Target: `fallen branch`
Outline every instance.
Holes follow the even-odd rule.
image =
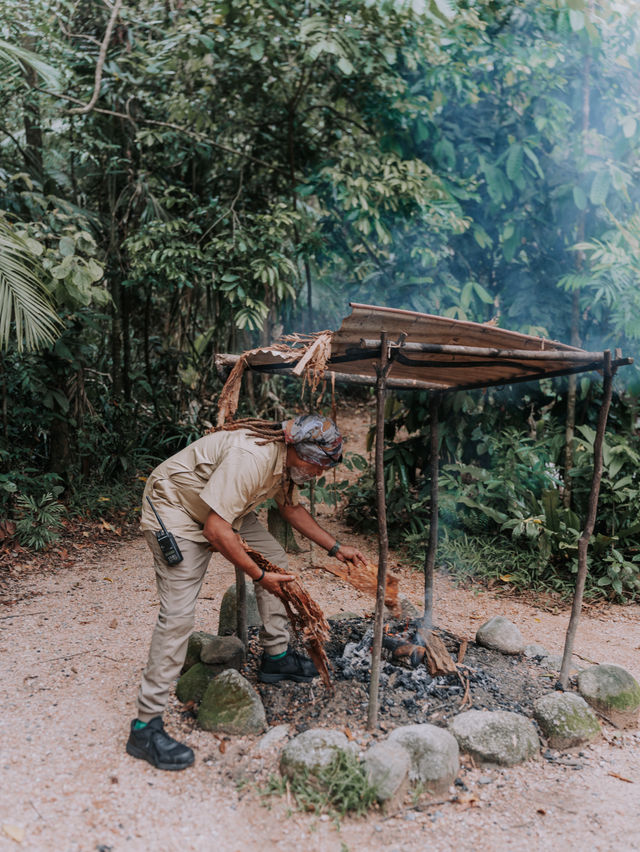
[[[323,682],[329,689],[333,690],[328,668],[328,658],[323,647],[329,636],[329,626],[320,607],[314,602],[297,579],[290,582],[280,584],[278,595],[283,602],[294,632],[301,638],[319,672]],[[245,544],[245,549],[253,561],[266,572],[281,573],[282,569],[271,563],[262,555]]]
[[[1,616],[0,620],[4,620],[14,618],[34,616],[47,613],[44,611],[36,611],[38,612],[26,613],[18,613],[13,615]]]
[[[612,777],[616,778],[627,783],[635,783],[634,781],[623,776],[615,772],[611,771],[607,773],[607,774]]]

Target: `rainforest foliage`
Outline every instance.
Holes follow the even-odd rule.
[[[353,300],[483,321],[596,349],[620,347],[633,356],[640,334],[640,264],[639,149],[640,9],[616,0],[319,0],[220,2],[208,0],[38,0],[21,4],[0,0],[0,517],[18,523],[23,544],[47,546],[60,522],[60,509],[104,515],[104,500],[120,507],[136,504],[129,483],[212,422],[220,383],[212,364],[216,352],[237,352],[274,339],[282,332],[335,328]],[[526,583],[546,569],[570,577],[579,520],[582,516],[600,377],[591,375],[578,381],[454,396],[446,402],[443,428],[446,543],[484,535],[531,555]],[[618,594],[634,593],[639,539],[632,512],[638,496],[636,406],[640,386],[635,368],[624,369],[616,387],[595,580]],[[426,402],[418,396],[390,400],[388,478],[393,532],[423,537]],[[268,417],[287,404],[286,389],[270,380],[247,385],[246,406]],[[372,512],[366,482],[351,496],[363,520]]]

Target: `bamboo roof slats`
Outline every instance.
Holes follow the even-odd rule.
[[[579,372],[602,369],[604,361],[603,352],[587,352],[560,342],[502,329],[490,323],[482,324],[404,310],[351,303],[352,312],[333,335],[331,357],[327,365],[328,372],[375,376],[375,364],[380,356],[380,336],[383,331],[388,335],[393,364],[388,377],[388,385],[399,387],[404,383],[419,381],[433,385],[433,389],[464,389],[527,381]],[[619,364],[629,363],[628,359],[621,359]]]
[[[386,334],[391,365],[386,383],[389,388],[437,391],[470,389],[532,381],[594,370],[603,371],[605,352],[591,352],[556,341],[499,328],[491,323],[478,323],[380,306],[351,303],[351,314],[344,318],[339,329],[333,332],[325,331],[312,335],[290,335],[271,347],[262,347],[239,356],[218,354],[215,363],[222,374],[242,358],[245,366],[256,371],[303,375],[314,389],[323,376],[347,384],[374,385],[376,381],[376,368],[381,356],[380,344],[381,334]],[[631,363],[633,359],[617,358],[611,363],[614,368]]]

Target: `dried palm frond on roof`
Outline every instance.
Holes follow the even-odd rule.
[[[238,407],[242,378],[246,369],[254,355],[278,354],[283,362],[295,363],[293,370],[294,374],[304,376],[304,383],[308,384],[313,394],[324,377],[327,362],[331,355],[331,332],[325,331],[312,334],[295,334],[283,336],[280,341],[270,346],[261,347],[242,353],[235,364],[224,385],[219,398],[217,424],[218,428],[233,419]]]
[[[321,609],[297,580],[280,584],[278,596],[282,601],[293,629],[297,636],[302,639],[311,659],[318,670],[323,682],[329,689],[333,690],[328,668],[328,660],[324,647],[329,635],[329,626]],[[281,569],[267,560],[263,555],[249,547],[245,542],[244,547],[248,554],[255,563],[266,572],[282,573]]]

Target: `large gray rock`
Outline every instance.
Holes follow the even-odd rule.
[[[591,666],[578,674],[578,690],[585,700],[608,721],[618,728],[635,727],[638,723],[640,708],[640,686],[630,673],[620,666],[609,664]]]
[[[540,742],[533,722],[522,715],[507,711],[497,711],[485,712],[477,710],[471,710],[458,715],[450,722],[449,729],[456,739],[461,750],[481,762],[509,766],[523,762],[539,753]]]
[[[368,749],[363,760],[369,784],[375,789],[378,801],[385,804],[385,808],[393,808],[399,805],[408,787],[411,767],[411,758],[407,750],[397,743],[384,741],[375,744]]]
[[[303,732],[289,742],[282,751],[280,762],[280,770],[283,775],[291,778],[298,774],[315,774],[320,770],[328,766],[340,751],[355,753],[355,748],[343,733],[334,729],[314,728]]]
[[[429,724],[416,724],[397,728],[392,731],[387,740],[390,745],[403,747],[408,752],[411,759],[410,780],[422,782],[426,790],[431,793],[444,793],[456,778],[459,768],[459,750],[455,738],[445,729]]]
[[[524,649],[525,645],[524,640],[517,626],[503,616],[498,616],[493,617],[478,628],[476,635],[476,643],[482,646],[500,651],[507,654],[520,654]]]
[[[203,643],[216,637],[212,634],[202,631],[195,631],[189,636],[187,651],[185,661],[181,672],[184,673],[190,668],[200,661],[200,653]]]
[[[234,669],[224,670],[212,680],[202,697],[197,718],[200,726],[206,730],[237,735],[256,734],[262,733],[267,727],[264,707],[259,695],[249,682]]]
[[[549,653],[544,646],[537,643],[532,643],[525,646],[523,650],[525,657],[530,658],[536,658],[541,659],[549,657]]]
[[[223,668],[233,668],[239,670],[241,669],[245,659],[245,650],[243,642],[237,636],[215,636],[203,641],[200,652],[200,661],[210,666],[219,666]]]
[[[538,699],[534,704],[534,718],[538,723],[551,748],[558,749],[572,748],[583,745],[592,741],[600,735],[601,731],[600,725],[595,715],[583,698],[575,693],[565,692],[552,692]]]
[[[230,635],[236,632],[237,621],[236,610],[236,588],[235,583],[228,588],[223,597],[221,605],[218,630],[218,634],[222,636]],[[247,608],[247,626],[252,627],[261,625],[253,583],[245,581]]]

